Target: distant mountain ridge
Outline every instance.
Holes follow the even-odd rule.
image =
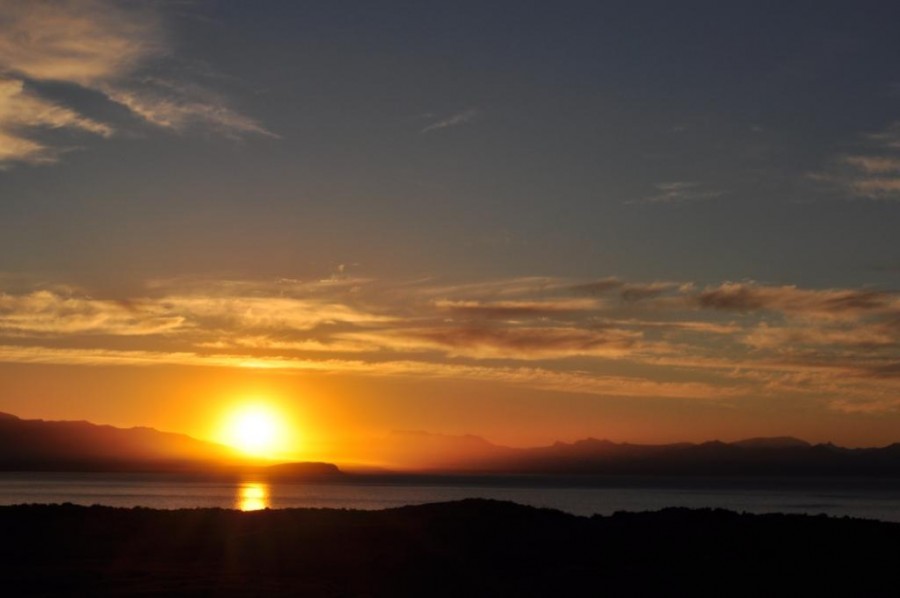
[[[0,471],[101,471],[146,472],[234,473],[249,472],[265,475],[270,468],[226,446],[196,439],[186,435],[160,431],[147,427],[121,428],[82,421],[53,421],[21,419],[11,414],[0,413]],[[273,465],[272,475],[280,477],[299,477],[321,475],[332,475],[341,473],[336,466],[326,463],[301,463]]]
[[[0,470],[65,470],[76,469],[125,470],[162,468],[177,469],[203,463],[219,464],[238,461],[241,457],[228,447],[195,439],[185,435],[158,431],[147,427],[121,428],[82,421],[53,421],[21,419],[13,415],[4,413],[0,415]]]
[[[900,476],[900,442],[881,448],[841,448],[830,443],[814,445],[794,437],[757,437],[729,443],[718,441],[648,445],[615,442],[590,438],[571,443],[557,442],[548,446],[529,448],[512,448],[493,444],[479,437],[399,433],[390,439],[395,454],[401,450],[420,459],[417,469],[445,473],[560,475],[767,475],[834,476],[881,475]]]
[[[778,448],[801,447],[809,447],[813,445],[803,440],[792,437],[757,437],[730,443],[734,446],[738,446],[748,448],[770,448],[774,449]]]
[[[475,435],[452,436],[422,432],[397,432],[371,448],[373,456],[408,473],[461,474],[707,476],[900,476],[900,442],[881,448],[841,448],[830,443],[814,445],[793,437],[754,438],[728,443],[718,441],[653,445],[622,443],[592,438],[531,448],[514,448],[497,445]],[[252,461],[226,446],[144,427],[126,429],[80,421],[26,420],[0,412],[0,471],[80,471],[248,473],[282,479],[344,474],[332,463],[287,463],[268,465]]]

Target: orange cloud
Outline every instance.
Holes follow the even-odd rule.
[[[777,311],[796,316],[839,318],[855,318],[869,314],[881,314],[894,310],[900,310],[900,304],[894,296],[888,293],[865,289],[840,289],[814,290],[800,289],[794,286],[765,286],[748,283],[725,283],[716,287],[708,287],[691,298],[699,307],[720,310],[749,311],[766,310]]]
[[[403,376],[456,376],[580,392],[614,393],[624,396],[750,396],[754,394],[802,395],[824,401],[859,400],[900,391],[900,304],[895,294],[871,289],[811,289],[743,283],[724,283],[699,289],[690,283],[601,281],[604,297],[582,297],[588,284],[559,279],[534,278],[445,286],[426,280],[394,284],[362,279],[298,281],[173,281],[153,283],[144,297],[98,298],[74,289],[42,289],[21,293],[0,293],[0,342],[7,343],[0,360],[130,365],[167,364]],[[639,291],[637,298],[622,294],[627,289]],[[634,375],[609,377],[624,370]]]
[[[735,396],[738,390],[697,382],[662,382],[634,377],[593,375],[580,372],[562,372],[540,368],[488,367],[414,361],[394,361],[372,362],[357,360],[317,360],[279,357],[261,358],[243,355],[203,354],[188,352],[127,351],[103,349],[78,349],[0,345],[0,361],[23,363],[96,366],[139,366],[172,365],[200,367],[256,368],[261,369],[337,374],[464,379],[511,384],[549,390],[629,397],[646,397],[711,400]]]
[[[97,300],[84,297],[66,296],[49,291],[37,291],[22,295],[0,294],[0,333],[74,335],[87,334],[134,335],[148,335],[175,331],[185,324],[185,317],[174,313],[168,313],[152,303]]]
[[[498,301],[490,302],[474,300],[445,300],[434,301],[435,307],[457,316],[466,317],[498,319],[546,317],[592,311],[596,310],[601,306],[598,301],[590,299],[561,299],[549,301]]]
[[[221,97],[195,84],[185,84],[153,77],[137,77],[142,68],[170,52],[162,15],[156,3],[128,3],[108,0],[7,0],[0,4],[0,139],[0,166],[16,162],[42,164],[56,161],[61,150],[35,140],[32,133],[39,128],[67,128],[108,137],[114,133],[112,125],[93,120],[70,108],[29,91],[28,84],[36,82],[60,82],[90,90],[129,110],[132,115],[154,126],[179,130],[193,124],[203,125],[230,136],[249,134],[274,135],[254,120],[230,109]]]
[[[548,327],[527,328],[523,327],[507,328],[482,327],[476,326],[446,327],[418,328],[379,332],[347,334],[347,338],[366,341],[373,345],[395,351],[442,351],[450,355],[477,358],[534,360],[584,356],[600,356],[610,358],[620,358],[631,352],[643,336],[638,332],[623,330],[605,330],[593,331],[574,328]]]

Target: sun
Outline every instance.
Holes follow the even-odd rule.
[[[283,419],[273,407],[261,404],[239,406],[228,416],[222,439],[228,444],[249,455],[260,457],[273,457],[278,452],[284,440],[285,430],[283,424]]]

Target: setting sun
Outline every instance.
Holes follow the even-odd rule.
[[[272,457],[279,452],[285,440],[286,432],[282,417],[275,409],[267,405],[255,404],[240,407],[229,415],[223,434],[223,441],[245,453],[256,456],[265,457]]]

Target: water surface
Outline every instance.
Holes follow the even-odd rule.
[[[0,473],[0,504],[51,503],[98,504],[120,507],[138,506],[165,509],[212,507],[246,509],[306,507],[323,508],[376,509],[477,497],[512,501],[532,506],[552,508],[579,515],[608,514],[621,510],[634,511],[656,510],[667,507],[724,508],[740,512],[760,513],[779,512],[852,516],[900,522],[900,480],[842,479],[813,480],[779,479],[630,478],[622,477],[559,479],[516,477],[508,478],[401,480],[383,481],[373,478],[353,481],[305,482],[272,482],[260,479],[215,479],[181,475],[78,473]]]

